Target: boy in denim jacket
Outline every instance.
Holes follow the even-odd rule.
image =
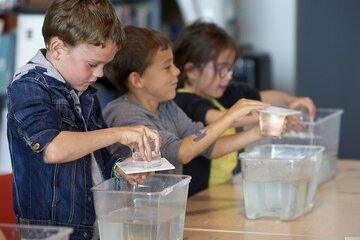
[[[111,157],[105,147],[117,143],[137,148],[145,159],[149,159],[150,147],[148,138],[155,139],[155,151],[159,152],[159,137],[157,132],[142,126],[115,128],[106,128],[95,89],[90,85],[102,76],[104,65],[111,61],[124,40],[124,33],[112,7],[108,0],[56,0],[47,10],[42,30],[46,48],[41,50],[24,66],[17,71],[12,82],[8,88],[8,136],[13,169],[14,191],[14,207],[18,222],[25,224],[57,225],[74,227],[73,239],[91,239],[93,235],[93,226],[96,218],[91,187],[110,177],[111,170],[118,156]],[[145,179],[145,175],[124,176],[131,183],[140,183]]]

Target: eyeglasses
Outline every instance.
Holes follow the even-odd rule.
[[[217,72],[220,77],[220,78],[224,78],[228,76],[231,77],[233,73],[233,67],[231,66],[232,67],[226,66],[223,66],[219,67],[215,67],[216,72]]]
[[[231,77],[233,73],[233,66],[224,65],[222,66],[214,66],[212,67],[216,72],[219,76],[220,78]]]

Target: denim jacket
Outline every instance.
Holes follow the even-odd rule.
[[[74,232],[70,238],[75,239],[91,239],[95,217],[94,205],[92,192],[91,153],[75,161],[58,164],[48,164],[43,161],[44,148],[62,131],[82,132],[105,128],[105,123],[102,116],[99,102],[96,96],[96,90],[91,86],[80,95],[80,105],[82,112],[82,117],[76,110],[74,101],[70,91],[74,91],[62,78],[45,58],[45,50],[40,50],[32,60],[15,74],[14,79],[8,88],[8,139],[13,169],[14,189],[13,193],[15,213],[20,223],[69,226],[74,228]],[[104,178],[110,177],[112,167],[117,156],[110,157],[106,148],[94,151],[94,156]]]

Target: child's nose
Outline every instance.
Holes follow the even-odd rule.
[[[95,68],[93,72],[93,74],[95,77],[99,77],[98,78],[103,76],[103,68],[101,67],[97,67],[99,68]]]
[[[173,73],[176,77],[179,76],[180,72],[180,71],[174,64],[174,68]]]

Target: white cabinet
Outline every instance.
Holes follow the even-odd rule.
[[[27,63],[36,53],[40,48],[44,48],[45,46],[42,34],[42,27],[44,19],[44,14],[18,14],[18,21],[16,37],[15,64],[15,69],[16,69]]]

